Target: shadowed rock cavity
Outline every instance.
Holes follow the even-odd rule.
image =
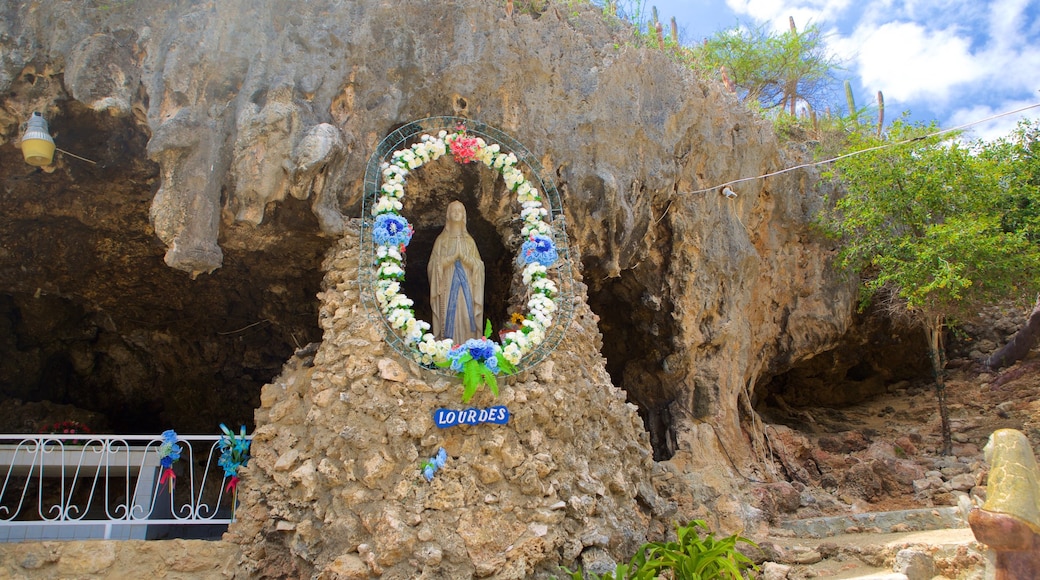
[[[251,425],[261,386],[270,380],[298,347],[321,338],[316,319],[320,261],[328,241],[315,236],[315,218],[305,203],[289,200],[272,209],[265,225],[240,227],[255,243],[225,246],[223,268],[196,280],[163,264],[164,248],[149,222],[149,209],[158,184],[158,167],[143,153],[149,132],[132,117],[95,112],[76,101],[65,101],[49,115],[62,144],[95,164],[60,154],[50,173],[23,164],[18,148],[0,147],[3,193],[0,197],[0,361],[0,395],[4,405],[40,401],[68,405],[103,414],[109,428],[122,433],[155,433],[171,426],[184,433],[213,433],[220,422]],[[6,432],[35,431],[47,423],[66,419],[68,411],[44,409],[4,426]]]
[[[784,424],[808,432],[823,430],[846,431],[850,426],[841,423],[829,424],[822,417],[819,424],[806,423],[797,411],[801,409],[840,408],[862,402],[886,392],[892,385],[907,381],[925,381],[932,377],[923,332],[894,325],[890,319],[871,312],[865,315],[857,316],[852,327],[837,346],[805,360],[792,363],[789,369],[764,377],[756,388],[756,409],[767,421]]]
[[[637,405],[639,414],[649,434],[655,460],[662,461],[671,458],[676,448],[676,437],[673,424],[676,401],[676,379],[670,372],[668,363],[672,350],[671,338],[675,332],[670,303],[659,295],[660,290],[647,286],[657,276],[647,268],[638,268],[634,271],[626,271],[616,278],[603,278],[602,273],[590,272],[586,278],[589,282],[590,306],[599,318],[599,328],[603,336],[602,352],[607,362],[606,367],[613,384],[622,388],[627,394],[628,401]]]

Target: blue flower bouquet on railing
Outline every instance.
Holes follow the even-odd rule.
[[[250,457],[249,451],[251,442],[247,439],[246,426],[242,425],[238,437],[224,424],[219,425],[224,434],[221,438],[219,444],[222,453],[217,464],[224,469],[225,477],[229,478],[226,488],[227,491],[235,491],[239,480],[238,473],[240,467],[246,466]]]
[[[180,446],[176,444],[178,437],[173,429],[162,432],[162,442],[158,449],[160,460],[160,466],[163,470],[158,485],[163,486],[168,481],[170,482],[171,492],[175,483],[176,476],[172,468],[174,462],[178,461],[182,450]]]

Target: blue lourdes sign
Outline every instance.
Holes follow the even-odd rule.
[[[441,408],[434,411],[433,416],[436,426],[441,429],[463,424],[472,425],[485,423],[500,424],[506,424],[509,419],[509,410],[504,406],[494,406],[481,409],[472,408],[461,410],[456,410]]]

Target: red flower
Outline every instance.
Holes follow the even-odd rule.
[[[476,157],[476,150],[478,146],[477,138],[460,135],[450,142],[449,146],[452,154],[456,162],[464,164],[472,162]]]

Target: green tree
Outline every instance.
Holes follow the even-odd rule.
[[[723,68],[744,102],[756,102],[764,109],[786,110],[794,116],[798,103],[805,103],[814,109],[819,108],[832,93],[835,85],[834,72],[841,67],[837,58],[828,52],[823,31],[817,24],[811,24],[800,32],[791,19],[789,31],[774,33],[764,25],[754,27],[740,26],[718,32],[693,49],[696,63],[710,74],[720,74]]]
[[[1025,195],[1019,174],[1024,172],[1022,159],[999,154],[1005,143],[977,143],[966,145],[952,137],[924,137],[935,128],[896,121],[889,129],[888,144],[910,141],[904,144],[868,151],[839,160],[833,168],[844,184],[845,192],[822,222],[844,242],[838,259],[841,266],[863,274],[862,304],[880,298],[890,311],[922,327],[927,338],[941,415],[944,455],[952,451],[948,411],[945,400],[944,370],[946,366],[944,336],[948,324],[972,315],[981,305],[1009,298],[1030,297],[1040,285],[1036,265],[1040,256],[1040,246],[1030,240],[1029,228],[1010,218],[1017,206],[1016,196]],[[852,134],[853,150],[866,150],[887,142],[865,134]],[[1034,133],[1030,146],[1037,144]]]

